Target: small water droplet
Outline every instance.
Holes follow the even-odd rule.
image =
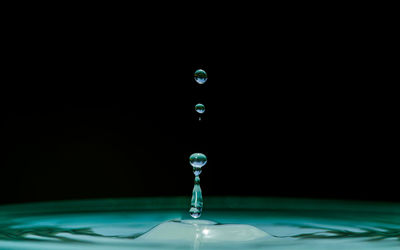
[[[205,106],[203,104],[199,103],[200,104],[196,104],[195,107],[196,112],[200,113],[201,114],[205,112]]]
[[[194,76],[195,81],[199,84],[204,84],[207,80],[207,74],[204,70],[200,69],[199,69],[195,71]]]
[[[207,162],[207,158],[204,154],[200,153],[193,153],[190,157],[189,159],[190,163],[191,164],[193,168],[200,168],[204,166]]]
[[[196,208],[192,207],[189,211],[189,214],[194,218],[198,218],[200,217],[202,212],[201,209]]]

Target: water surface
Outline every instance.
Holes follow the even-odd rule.
[[[392,203],[359,202],[349,201],[331,201],[296,199],[225,197],[207,197],[207,206],[201,219],[216,222],[215,229],[220,230],[221,226],[243,224],[256,227],[269,235],[253,240],[244,240],[224,239],[220,241],[192,240],[188,235],[187,240],[168,240],[168,236],[174,232],[166,232],[166,238],[160,239],[145,237],[158,225],[170,221],[178,222],[189,218],[187,212],[188,197],[170,197],[162,198],[103,199],[99,200],[65,201],[0,206],[0,249],[124,249],[342,249],[400,249],[400,204]]]

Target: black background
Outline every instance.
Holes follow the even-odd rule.
[[[23,22],[17,28],[12,27],[4,40],[1,88],[1,142],[0,203],[16,203],[34,201],[117,197],[191,195],[193,176],[188,160],[191,153],[200,152],[207,154],[208,162],[201,175],[203,195],[276,196],[400,201],[396,191],[398,179],[391,168],[395,151],[391,144],[394,127],[386,90],[383,86],[374,53],[353,28],[337,30],[327,25],[306,27],[295,23],[266,26],[254,31],[242,28],[208,30],[189,26],[189,36],[171,30],[171,26],[142,27],[138,24],[122,26],[94,21],[75,23],[68,21],[54,23],[46,19],[41,22]],[[210,78],[203,86],[195,83],[192,73],[199,68],[206,70]],[[200,123],[193,107],[202,102],[207,109]]]

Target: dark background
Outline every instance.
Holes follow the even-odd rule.
[[[201,175],[203,195],[275,196],[400,201],[397,191],[397,178],[392,169],[395,150],[391,145],[394,128],[388,100],[372,50],[357,34],[357,29],[336,30],[326,25],[305,28],[295,23],[267,26],[254,32],[246,28],[218,29],[213,33],[189,27],[194,33],[186,36],[162,26],[140,29],[141,25],[126,27],[95,22],[74,24],[70,22],[52,23],[48,19],[41,22],[24,22],[16,28],[11,28],[4,39],[1,89],[1,141],[0,204],[52,200],[118,197],[191,195],[193,176],[188,160],[191,153],[200,152],[207,154],[208,162]],[[210,78],[203,86],[195,83],[192,73],[199,68],[206,70]],[[200,102],[207,107],[200,123],[194,105]]]

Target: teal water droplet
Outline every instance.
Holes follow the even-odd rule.
[[[195,153],[191,155],[189,159],[190,163],[193,168],[193,172],[195,176],[199,176],[200,175],[202,171],[201,168],[207,163],[207,159],[205,155],[201,153]]]
[[[207,158],[204,154],[200,153],[194,153],[189,157],[190,163],[193,167],[198,167],[200,168],[204,166],[207,162]]]
[[[200,104],[195,105],[195,108],[196,112],[200,113],[201,114],[205,112],[205,106],[203,104],[199,103]]]
[[[194,76],[195,81],[200,84],[204,84],[207,80],[207,73],[203,70],[201,69],[199,69],[195,71]]]
[[[200,179],[197,175],[195,178],[191,201],[191,207],[189,211],[189,214],[194,218],[198,218],[201,216],[203,207],[203,200],[202,193],[200,185]]]

